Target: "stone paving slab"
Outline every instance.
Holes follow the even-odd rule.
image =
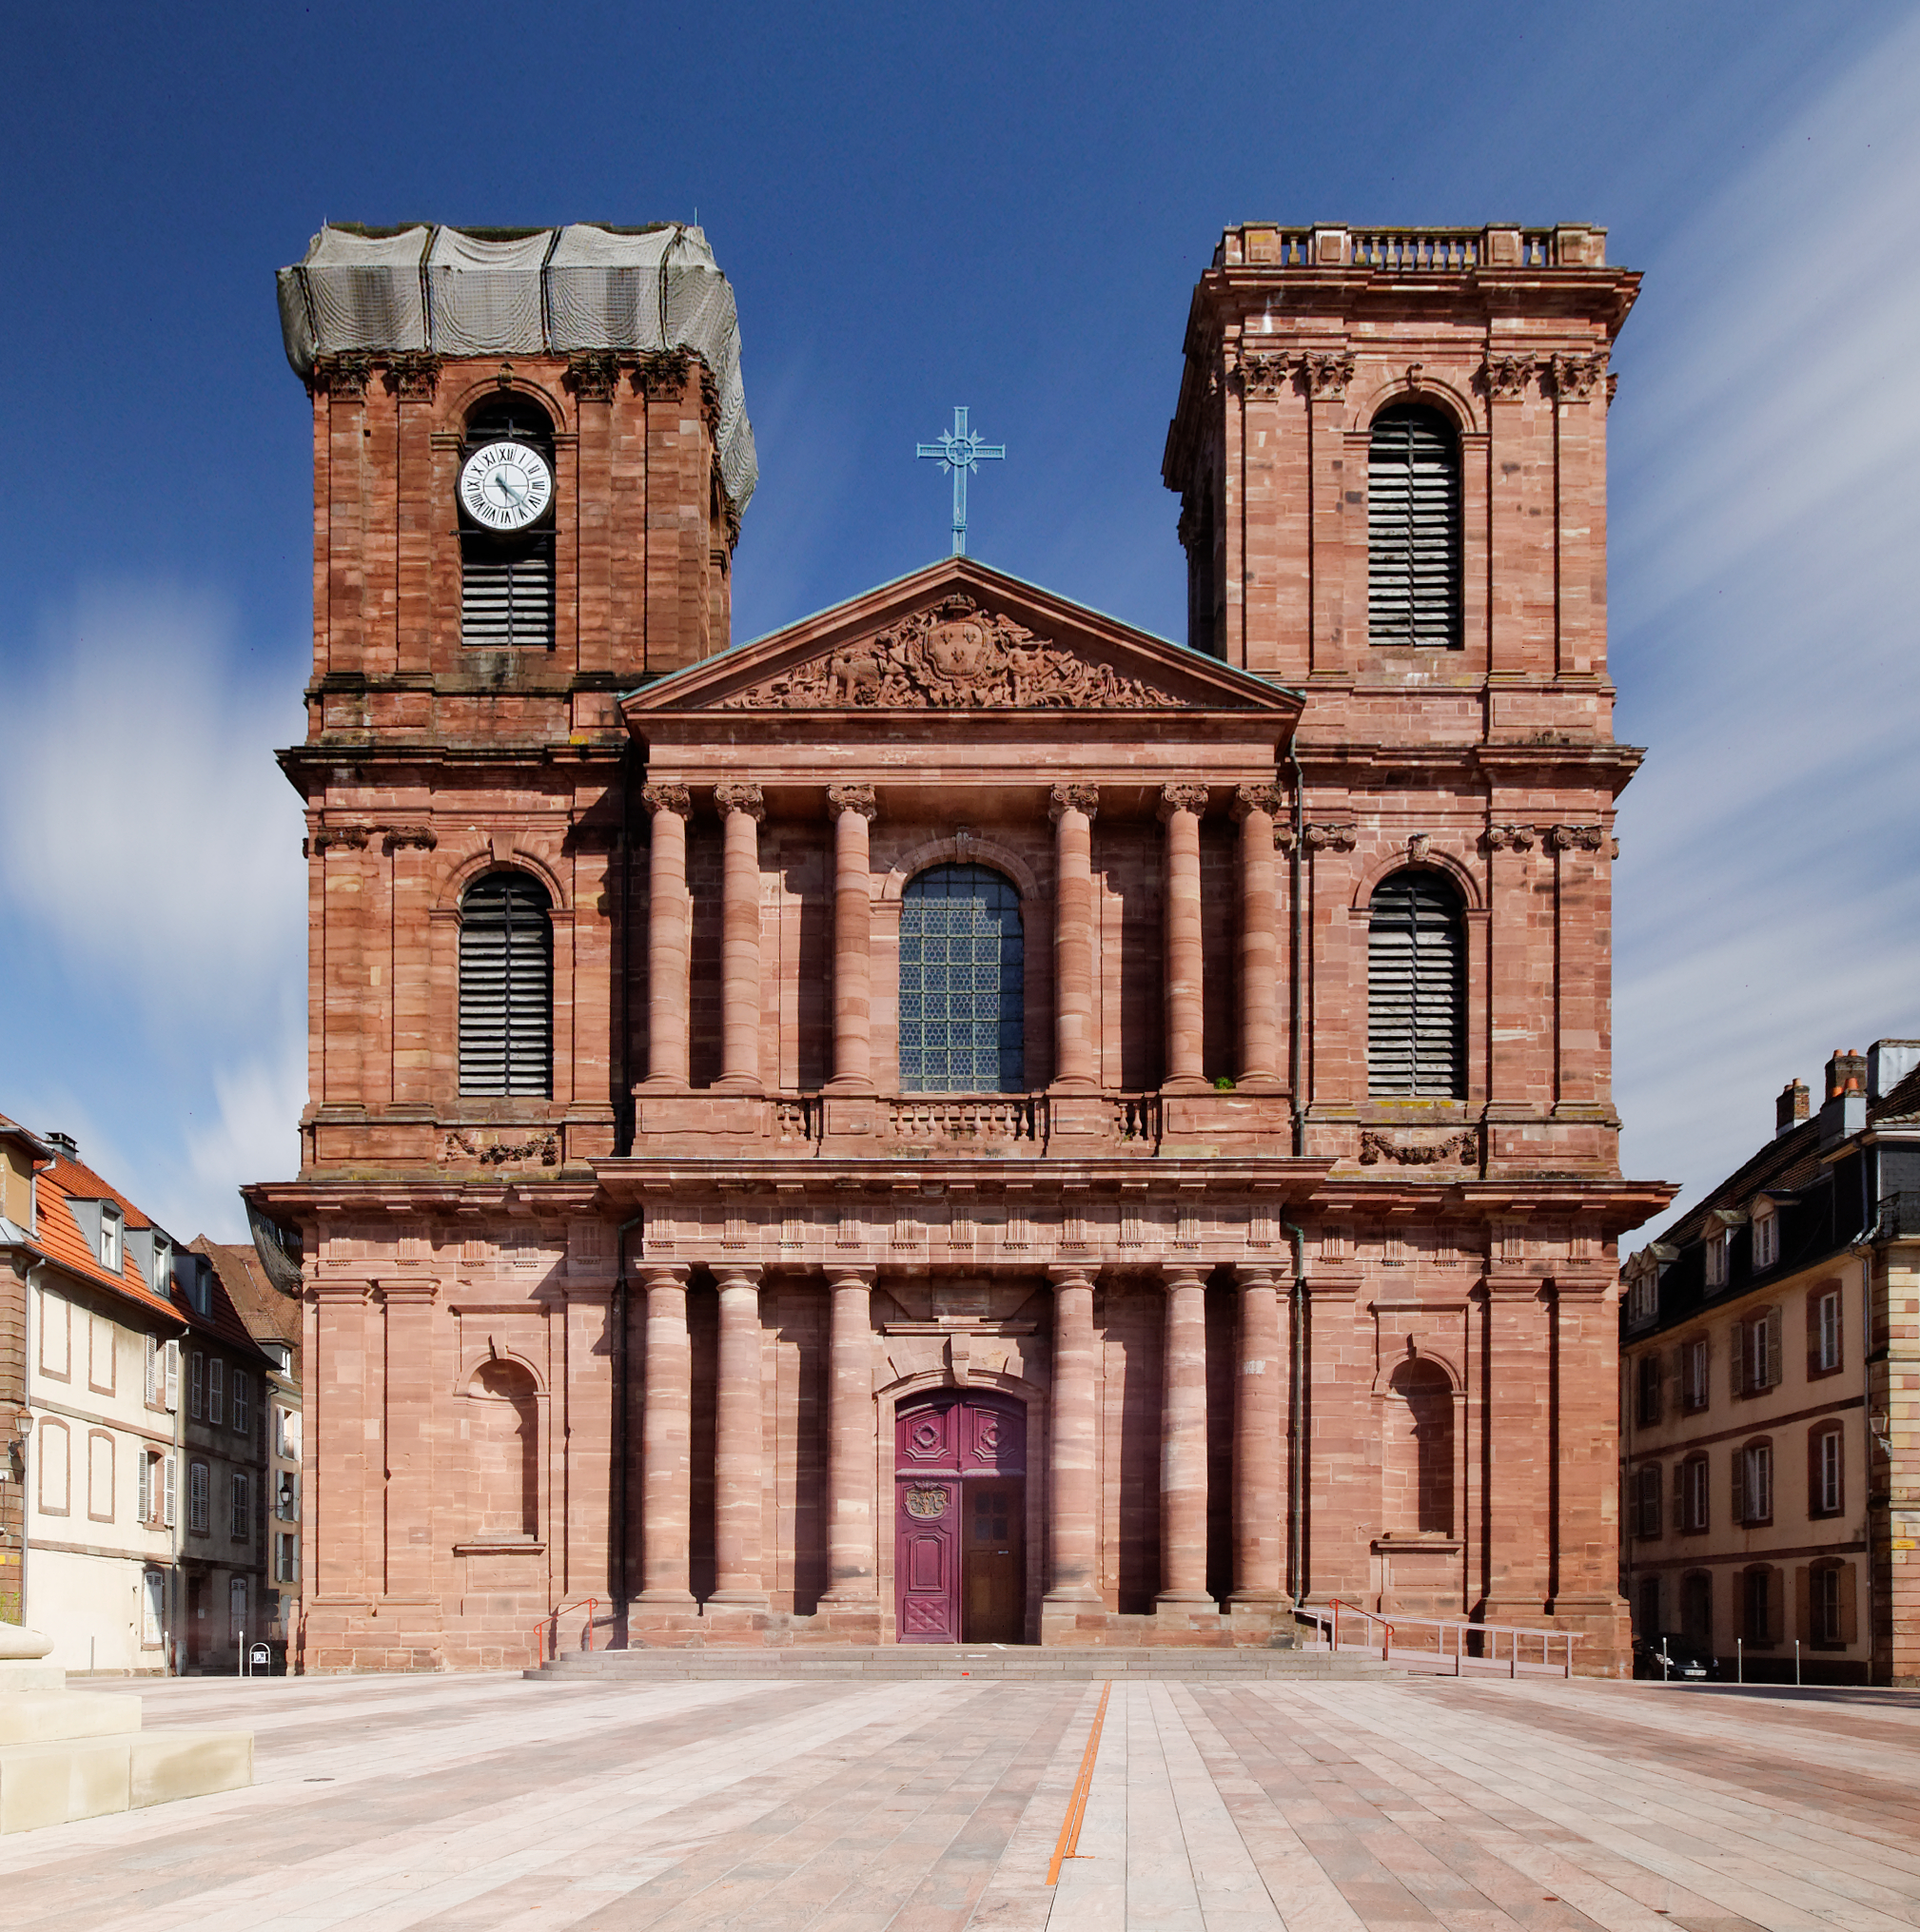
[[[1886,1932],[1920,1926],[1920,1694],[1414,1678],[1385,1681],[1146,1679],[1124,1673],[1109,1693],[1075,1856],[1046,1883],[1104,1688],[1077,1681],[910,1680],[530,1681],[515,1675],[188,1681],[132,1687],[151,1734],[187,1726],[248,1727],[256,1733],[256,1786],[152,1811],[52,1827],[0,1844],[0,1892],[7,1927],[142,1932],[334,1928],[484,1932],[519,1927],[780,1932],[1348,1932],[1357,1927],[1459,1932]]]

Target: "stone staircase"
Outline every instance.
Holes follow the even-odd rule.
[[[565,1653],[524,1676],[544,1681],[606,1684],[729,1679],[905,1681],[931,1679],[1012,1680],[1036,1682],[1146,1681],[1208,1682],[1395,1680],[1402,1673],[1374,1658],[1291,1649],[1252,1649],[924,1645],[864,1647],[819,1646],[778,1648],[646,1648]]]
[[[43,1661],[52,1645],[45,1636],[10,1624],[0,1624],[0,1835],[249,1786],[253,1782],[252,1732],[176,1729],[145,1733],[139,1701],[123,1694],[72,1692],[65,1688],[65,1671]]]

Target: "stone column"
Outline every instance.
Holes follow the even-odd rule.
[[[1249,784],[1237,788],[1232,810],[1239,827],[1240,897],[1239,983],[1240,1066],[1237,1084],[1241,1090],[1258,1093],[1282,1091],[1277,1017],[1278,966],[1275,821],[1281,795],[1274,785]]]
[[[1282,1334],[1281,1297],[1273,1269],[1243,1264],[1237,1268],[1240,1306],[1235,1386],[1233,1608],[1273,1610],[1283,1601],[1285,1534],[1283,1494],[1285,1378],[1288,1363]]]
[[[690,1079],[690,979],[692,910],[686,866],[686,824],[692,810],[686,786],[660,784],[645,786],[641,795],[652,815],[648,935],[648,1074],[644,1085],[657,1090],[686,1091]]]
[[[875,1415],[872,1393],[872,1350],[871,1298],[874,1271],[870,1268],[836,1268],[831,1272],[830,1386],[828,1409],[829,1588],[821,1600],[826,1604],[868,1608],[876,1603],[874,1495]]]
[[[723,822],[722,962],[722,1087],[750,1092],[761,1091],[760,1023],[761,1005],[759,825],[764,815],[763,792],[756,784],[728,783],[715,787],[715,801]]]
[[[1199,822],[1207,803],[1207,788],[1198,784],[1169,784],[1163,787],[1159,815],[1166,829],[1164,928],[1165,1016],[1166,1044],[1164,1089],[1184,1092],[1205,1091],[1202,914]]]
[[[1214,1608],[1206,1590],[1207,1473],[1205,1287],[1204,1273],[1189,1264],[1167,1263],[1164,1268],[1166,1299],[1161,1470],[1161,1588],[1156,1606]]]
[[[718,1371],[716,1403],[715,1487],[716,1587],[710,1602],[767,1609],[761,1565],[765,1478],[763,1438],[762,1337],[759,1298],[760,1267],[723,1263],[715,1267],[719,1301]]]
[[[690,1610],[696,1602],[690,1590],[691,1348],[687,1323],[685,1265],[648,1264],[642,1271],[646,1291],[644,1381],[642,1419],[642,1590],[637,1603],[643,1608]]]
[[[1096,1519],[1096,1396],[1092,1271],[1073,1265],[1057,1265],[1048,1270],[1054,1292],[1053,1372],[1051,1396],[1051,1469],[1050,1529],[1052,1573],[1047,1603],[1099,1605]]]
[[[1099,1085],[1094,1022],[1093,952],[1094,905],[1090,860],[1090,827],[1098,809],[1098,789],[1092,786],[1061,784],[1051,788],[1050,813],[1056,839],[1055,920],[1055,1058],[1054,1087],[1090,1092]]]
[[[834,822],[833,980],[833,1051],[832,1087],[844,1092],[872,1093],[871,980],[872,895],[869,827],[878,809],[873,788],[862,785],[830,786],[827,795]]]

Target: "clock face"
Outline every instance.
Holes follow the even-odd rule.
[[[468,515],[482,527],[502,532],[518,531],[536,521],[550,507],[553,486],[551,470],[539,451],[513,440],[499,440],[483,446],[467,459],[460,474],[460,498]]]

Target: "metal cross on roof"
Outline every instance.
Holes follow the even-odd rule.
[[[967,480],[969,472],[984,459],[1004,459],[1006,446],[986,444],[969,427],[969,408],[956,404],[952,431],[942,433],[936,443],[922,442],[917,445],[918,458],[939,459],[953,475],[953,497],[951,555],[966,555],[967,503]]]

